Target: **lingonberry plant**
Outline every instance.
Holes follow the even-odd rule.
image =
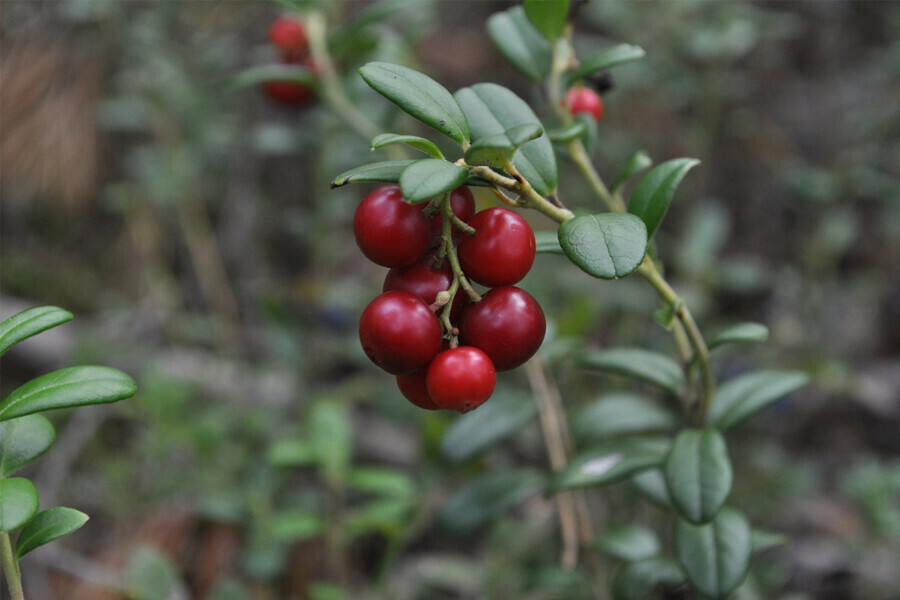
[[[24,600],[19,563],[21,558],[36,548],[75,531],[87,522],[88,516],[72,508],[56,507],[38,512],[39,498],[36,488],[28,478],[10,476],[49,449],[55,440],[55,429],[49,420],[40,413],[56,409],[115,402],[133,396],[138,388],[132,378],[118,370],[100,366],[77,366],[57,370],[39,377],[15,389],[0,403],[0,561],[0,568],[13,600]],[[73,314],[54,306],[42,306],[21,312],[0,323],[0,356],[20,341],[72,320]],[[10,534],[15,532],[19,534],[14,541]]]

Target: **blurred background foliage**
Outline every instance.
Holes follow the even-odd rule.
[[[491,487],[463,485],[517,467],[547,468],[540,430],[535,422],[494,448],[456,455],[444,436],[459,416],[419,412],[365,358],[356,340],[356,317],[381,288],[382,270],[366,262],[353,244],[349,221],[365,188],[328,189],[332,176],[379,155],[321,101],[298,109],[272,104],[259,89],[233,85],[239,72],[278,60],[266,40],[268,24],[287,6],[315,7],[314,3],[53,1],[6,1],[0,4],[0,151],[2,316],[35,304],[57,304],[77,313],[76,323],[25,342],[3,360],[3,394],[36,374],[73,361],[115,365],[139,379],[140,395],[124,404],[55,415],[62,446],[32,467],[45,506],[61,501],[93,515],[79,535],[36,552],[24,565],[26,588],[34,598],[111,599],[578,598],[603,597],[584,572],[561,570],[553,503],[545,498],[485,498]],[[612,1],[575,2],[575,33],[583,52],[621,41],[643,46],[647,57],[614,71],[594,158],[609,180],[633,152],[643,149],[657,162],[680,156],[698,157],[703,163],[687,177],[656,240],[670,277],[709,333],[736,321],[757,320],[771,329],[769,344],[719,354],[717,369],[725,376],[762,366],[803,368],[815,382],[740,430],[730,441],[738,475],[734,499],[755,523],[789,534],[793,542],[759,559],[739,599],[900,599],[900,281],[900,4],[884,2]],[[326,1],[331,46],[351,100],[385,131],[413,132],[415,125],[363,85],[354,69],[368,60],[388,60],[421,68],[452,89],[486,80],[510,86],[547,116],[543,98],[500,58],[483,30],[484,18],[513,4],[499,1]],[[671,351],[669,337],[653,322],[654,294],[641,280],[593,281],[555,255],[541,255],[524,285],[544,306],[554,332],[543,347],[572,418],[599,394],[621,389],[622,381],[576,373],[570,358],[572,348],[640,345]],[[659,524],[660,514],[621,484],[590,497],[599,530],[625,523]],[[533,419],[525,374],[504,374],[496,401],[525,422]],[[562,163],[561,197],[570,207],[591,209],[593,200],[573,168]],[[616,563],[598,556],[601,577],[611,577]],[[551,225],[529,215],[537,230]]]

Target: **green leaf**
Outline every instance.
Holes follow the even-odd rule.
[[[324,522],[322,516],[317,512],[307,510],[298,509],[279,511],[272,515],[271,534],[274,540],[285,543],[294,543],[317,537],[324,531]]]
[[[447,89],[426,75],[404,66],[381,62],[370,62],[359,69],[360,75],[372,88],[415,118],[432,127],[462,145],[468,144],[470,135],[469,128],[465,115],[457,102]]]
[[[569,4],[568,0],[524,0],[524,11],[529,20],[540,33],[550,42],[555,42],[562,34],[565,27]]]
[[[345,405],[335,400],[320,400],[313,405],[307,421],[308,434],[318,462],[322,466],[325,478],[332,483],[338,483],[343,482],[350,460],[353,444],[353,430],[351,421]]]
[[[463,109],[470,125],[474,140],[507,132],[521,125],[536,125],[542,127],[540,121],[525,101],[506,88],[492,83],[480,83],[456,91],[456,97]],[[549,138],[542,136],[522,145],[513,159],[514,166],[539,194],[548,196],[557,188],[558,176],[555,155]]]
[[[114,402],[133,396],[137,390],[136,382],[122,371],[100,366],[79,366],[61,369],[39,377],[21,386],[8,395],[0,407],[0,422],[33,413],[62,408]]]
[[[577,69],[568,75],[567,86],[571,86],[576,81],[589,76],[593,73],[642,58],[645,54],[644,50],[638,46],[626,44],[621,44],[603,50],[582,61]]]
[[[648,154],[643,151],[638,151],[632,155],[615,180],[611,189],[612,193],[616,193],[622,185],[635,174],[650,167],[653,163]]]
[[[599,138],[599,128],[598,121],[589,113],[582,112],[577,114],[573,117],[574,122],[582,124],[585,129],[582,140],[585,150],[589,156],[593,154],[597,146]]]
[[[269,448],[267,455],[267,459],[272,465],[289,467],[290,466],[306,466],[314,463],[316,459],[316,454],[314,449],[310,443],[304,439],[291,438],[291,439],[276,440]]]
[[[709,420],[712,425],[724,431],[735,426],[789,394],[806,385],[809,381],[809,376],[805,373],[797,371],[764,370],[747,374],[731,379],[719,387],[715,394],[710,407]]]
[[[637,561],[653,557],[660,553],[661,547],[659,540],[655,532],[646,527],[626,525],[615,528],[604,535],[598,540],[597,547],[602,551],[618,559],[626,561]]]
[[[489,473],[467,483],[447,500],[440,514],[440,520],[446,526],[460,532],[471,531],[497,518],[542,488],[543,484],[543,475],[533,470],[503,470]]]
[[[676,190],[681,181],[690,169],[699,164],[699,160],[683,158],[671,160],[663,163],[654,168],[642,178],[633,191],[629,202],[628,211],[642,219],[647,226],[648,238],[652,237],[666,213]]]
[[[655,432],[671,430],[678,424],[678,419],[671,411],[642,396],[629,393],[611,393],[602,396],[578,412],[573,421],[573,432],[578,440],[595,442],[610,437],[640,433]]]
[[[543,133],[541,126],[533,123],[526,123],[507,130],[503,133],[487,136],[476,140],[465,153],[466,163],[470,165],[486,165],[500,169],[506,169],[519,147],[527,142],[540,137]]]
[[[54,443],[56,435],[54,427],[43,415],[29,415],[15,419],[0,422],[0,478],[9,476],[26,464],[43,454]]]
[[[177,594],[176,590],[183,585],[179,577],[177,568],[169,557],[161,551],[153,547],[147,546],[141,546],[130,555],[126,568],[126,581],[127,597],[131,600],[168,600]]]
[[[412,506],[411,499],[385,498],[377,498],[349,512],[344,519],[344,527],[350,537],[370,532],[378,532],[386,536],[395,536],[402,532],[408,523]]]
[[[666,485],[664,476],[661,469],[651,469],[643,471],[632,477],[631,483],[636,490],[647,499],[664,508],[672,508],[672,503]]]
[[[723,600],[729,597],[745,578],[748,570],[751,554],[751,532],[749,523],[743,514],[733,508],[727,507],[722,509],[713,521],[704,525],[693,525],[682,519],[678,519],[675,526],[675,538],[676,554],[690,582],[701,595],[718,600]]]
[[[450,460],[457,463],[468,460],[514,435],[534,419],[537,413],[536,405],[528,395],[514,394],[497,395],[479,409],[478,414],[473,411],[457,419],[444,435],[441,444],[442,453]]]
[[[415,484],[412,479],[407,473],[397,470],[383,468],[368,467],[364,468],[356,468],[350,471],[347,478],[347,485],[356,490],[385,497],[400,499],[408,499],[413,497],[416,492]]]
[[[75,509],[64,507],[55,507],[41,512],[35,515],[22,530],[16,541],[16,557],[20,559],[34,549],[72,533],[82,527],[89,520],[89,516]]]
[[[413,160],[391,160],[366,164],[349,170],[339,175],[333,179],[330,185],[332,189],[346,185],[350,183],[363,182],[378,182],[395,183],[399,181],[400,175],[404,169],[415,161]]]
[[[733,479],[733,474],[724,439],[716,429],[686,429],[681,431],[675,439],[663,469],[670,498],[681,517],[695,524],[706,523],[715,517],[724,504],[730,491]]]
[[[404,198],[411,203],[418,203],[425,202],[444,193],[449,192],[463,184],[469,176],[468,169],[440,159],[422,159],[411,164],[404,169],[400,176],[399,182]]]
[[[759,553],[776,547],[785,546],[790,543],[790,538],[783,534],[755,528],[751,530],[751,537],[752,553]]]
[[[513,67],[534,82],[541,82],[550,72],[552,57],[552,46],[531,23],[521,7],[514,7],[504,12],[496,13],[487,19],[486,25],[488,34],[495,46]]]
[[[647,240],[646,228],[641,220],[627,213],[603,213],[595,215],[578,216],[565,222],[559,227],[558,234],[561,247],[570,260],[580,268],[592,276],[604,279],[615,279],[629,275],[640,265],[646,252]]]
[[[559,243],[558,235],[556,231],[535,231],[534,233],[536,241],[536,253],[544,253],[564,255],[564,253]]]
[[[543,136],[543,129],[541,125],[536,123],[523,123],[523,124],[515,126],[505,131],[505,134],[514,146],[517,148],[528,142]]]
[[[27,479],[19,477],[0,480],[0,532],[8,532],[16,530],[30,521],[37,511],[38,507],[38,494],[33,484]]]
[[[405,144],[417,149],[437,159],[443,159],[444,157],[440,150],[434,143],[427,139],[417,136],[386,133],[377,136],[371,140],[370,145],[372,150],[378,149],[393,144]]]
[[[753,342],[764,342],[768,339],[769,331],[767,327],[762,324],[751,322],[737,324],[717,333],[710,338],[707,344],[709,349],[727,344]]]
[[[231,88],[242,88],[255,86],[268,82],[279,82],[296,83],[308,87],[315,87],[317,78],[308,67],[300,65],[275,63],[250,67],[232,78],[229,84]]]
[[[0,323],[0,356],[15,344],[39,333],[67,322],[74,318],[73,314],[63,309],[53,306],[42,306],[25,310],[10,317]]]
[[[602,371],[631,377],[654,384],[666,390],[677,394],[685,384],[684,374],[681,368],[674,360],[662,354],[640,348],[615,348],[609,350],[585,354],[580,360],[580,364],[585,367]]]
[[[646,600],[660,596],[656,591],[659,586],[672,587],[682,584],[685,580],[684,573],[675,561],[666,557],[654,557],[623,565],[616,574],[612,584],[612,593],[615,600]]]
[[[584,136],[587,131],[587,126],[585,122],[578,120],[566,127],[554,130],[548,132],[548,137],[555,143],[566,143]]]
[[[553,493],[568,489],[604,485],[617,482],[636,472],[659,466],[664,459],[668,448],[656,441],[650,440],[622,439],[607,442],[591,449],[573,458],[565,468],[557,473],[550,482],[549,491]]]

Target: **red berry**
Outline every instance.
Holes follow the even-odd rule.
[[[301,21],[291,17],[280,17],[273,21],[269,29],[269,39],[272,44],[288,56],[295,56],[307,52],[308,40],[304,25]]]
[[[408,374],[426,367],[441,349],[442,331],[437,318],[421,300],[409,292],[397,290],[385,293],[377,297],[366,307],[361,316],[359,326],[359,336],[363,350],[376,365],[394,375]]]
[[[586,113],[593,115],[594,119],[598,121],[603,117],[604,107],[601,97],[596,92],[589,88],[582,86],[576,86],[569,89],[567,93],[567,101],[571,114]]]
[[[375,190],[364,198],[356,209],[353,226],[357,244],[365,256],[374,263],[387,267],[402,267],[412,264],[422,257],[428,249],[431,235],[428,220],[423,214],[423,206],[410,204],[404,201],[399,186],[384,186]]]
[[[450,201],[452,211],[458,218],[464,222],[468,222],[474,215],[476,209],[474,197],[468,187],[460,186],[451,192]],[[443,218],[442,214],[438,212],[431,218],[431,231],[433,236],[442,236]]]
[[[427,370],[424,369],[407,375],[400,375],[396,377],[397,386],[405,398],[406,398],[414,405],[427,410],[437,410],[441,408],[434,401],[428,392],[426,382],[426,376]]]
[[[546,331],[546,321],[540,305],[530,294],[519,288],[512,286],[493,288],[485,294],[481,301],[468,307],[462,314],[459,326],[461,343],[479,348],[489,356],[497,371],[505,371],[519,366],[528,360],[540,347]]]
[[[452,272],[449,261],[445,259],[440,269],[434,268],[435,256],[428,255],[417,262],[402,268],[394,268],[389,271],[385,278],[382,291],[401,290],[407,291],[417,296],[430,306],[435,303],[437,294],[450,288],[453,280]],[[460,290],[455,295],[450,317],[451,321],[455,322],[462,308],[466,304],[467,296],[464,291]]]
[[[313,95],[312,89],[299,83],[283,81],[269,81],[264,84],[265,91],[271,99],[283,104],[293,106],[306,103]]]
[[[529,224],[518,214],[506,208],[490,208],[476,214],[467,223],[476,229],[475,235],[463,234],[458,244],[458,257],[463,271],[470,279],[485,286],[494,287],[514,284],[523,278],[529,271],[534,261],[536,250],[535,236]]]
[[[493,392],[496,382],[496,373],[493,365],[487,355],[477,348],[462,346],[440,352],[427,369],[426,382],[428,392],[435,403],[442,408],[464,413],[477,407],[487,400]]]

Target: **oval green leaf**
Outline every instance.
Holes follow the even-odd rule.
[[[640,219],[627,213],[604,213],[595,215],[578,216],[563,223],[557,231],[561,247],[572,262],[592,276],[604,279],[615,279],[629,275],[640,265],[646,252],[647,240],[646,228]]]
[[[675,538],[676,554],[690,582],[701,595],[716,600],[724,600],[732,594],[746,577],[751,555],[751,529],[746,517],[735,509],[727,507],[722,509],[713,521],[704,525],[694,525],[683,519],[678,519],[675,526]]]
[[[486,165],[496,169],[503,169],[512,160],[517,148],[505,134],[497,134],[477,139],[466,151],[464,157],[467,164],[475,166]]]
[[[685,580],[685,575],[677,563],[672,559],[665,557],[654,557],[622,565],[612,582],[612,592],[614,600],[647,600],[658,597],[658,590],[659,586],[672,587],[682,584]]]
[[[766,326],[758,323],[750,322],[737,324],[717,333],[710,338],[707,345],[709,349],[728,344],[755,342],[764,342],[768,339],[769,331]]]
[[[550,42],[554,42],[562,35],[566,22],[569,5],[568,0],[524,0],[524,12],[534,27]]]
[[[56,507],[41,512],[34,516],[22,530],[16,542],[16,557],[20,559],[33,550],[50,542],[70,534],[82,527],[89,519],[88,515],[75,509],[64,507]]]
[[[666,485],[664,476],[661,469],[655,468],[640,472],[631,478],[631,484],[642,496],[661,507],[666,508],[672,508],[672,503]]]
[[[37,378],[21,386],[8,395],[0,407],[0,422],[37,412],[70,407],[115,402],[133,396],[137,390],[136,382],[123,372],[108,367],[96,366],[78,366],[58,370]]]
[[[502,134],[521,125],[535,125],[542,127],[540,121],[526,102],[506,88],[492,83],[480,83],[457,91],[456,96],[465,113],[471,128],[473,139],[477,140],[481,138]],[[556,188],[558,180],[557,165],[552,145],[548,137],[542,136],[522,145],[513,157],[513,164],[519,172],[534,188],[537,192],[545,196],[550,195]]]
[[[346,185],[350,183],[365,182],[376,182],[395,183],[399,181],[400,175],[404,169],[415,161],[413,160],[392,160],[388,161],[381,161],[360,166],[349,170],[339,175],[333,179],[330,185],[332,189]]]
[[[536,253],[546,253],[563,255],[564,253],[559,243],[558,236],[555,231],[535,231],[536,247]]]
[[[404,198],[411,203],[419,203],[427,201],[444,193],[449,192],[463,184],[467,179],[469,174],[468,169],[440,159],[422,159],[411,164],[404,169],[400,176],[399,182]]]
[[[557,473],[551,480],[548,491],[553,493],[569,489],[604,485],[617,482],[636,472],[659,466],[664,459],[668,449],[666,445],[654,440],[623,439],[608,442],[588,450],[577,456],[562,470]]]
[[[459,418],[445,433],[441,443],[441,448],[443,455],[453,462],[459,463],[470,459],[490,448],[513,436],[533,420],[537,413],[534,401],[526,395],[512,393],[508,394],[496,394],[492,400],[481,407],[477,414],[473,411]]]
[[[444,157],[439,148],[431,140],[417,136],[386,133],[377,136],[371,140],[370,145],[372,150],[378,149],[393,144],[404,144],[417,149],[437,159],[443,159]]]
[[[747,374],[731,379],[719,387],[715,394],[710,407],[709,422],[722,431],[730,429],[789,394],[806,385],[809,381],[809,376],[805,373],[797,371],[764,370]]]
[[[565,143],[573,141],[584,136],[587,131],[587,125],[585,122],[578,120],[563,128],[553,130],[548,132],[548,137],[555,143]]]
[[[544,477],[538,472],[531,470],[509,470],[489,473],[467,483],[450,497],[445,504],[440,514],[442,524],[456,531],[465,532],[471,531],[495,519],[514,507],[525,499],[541,489]]]
[[[14,345],[23,340],[49,329],[70,321],[74,318],[73,314],[63,309],[53,306],[41,306],[25,310],[10,317],[0,323],[0,355],[2,355]]]
[[[684,429],[675,439],[663,469],[669,495],[675,508],[684,519],[695,524],[702,524],[712,520],[724,504],[731,489],[733,474],[724,439],[716,429]]]
[[[315,87],[317,79],[310,69],[301,65],[277,64],[268,64],[251,67],[243,71],[230,80],[230,88],[241,88],[254,86],[268,82],[280,82],[295,83],[310,87]]]
[[[639,151],[631,156],[615,180],[611,188],[612,193],[616,193],[622,185],[633,176],[639,172],[650,167],[653,163],[652,159],[643,151]]]
[[[634,189],[629,202],[628,211],[642,219],[647,226],[648,238],[652,237],[666,213],[676,190],[681,181],[690,169],[699,164],[700,160],[683,158],[671,160],[660,164],[645,175]]]
[[[601,397],[578,412],[573,421],[573,432],[578,440],[594,442],[611,437],[641,433],[668,431],[676,427],[679,419],[669,410],[645,397],[629,393],[611,393]]]
[[[597,542],[598,549],[615,558],[626,561],[638,561],[656,556],[661,550],[660,542],[655,532],[646,527],[626,525],[615,528],[604,535]]]
[[[645,54],[644,50],[638,46],[627,44],[620,44],[603,50],[582,61],[579,67],[569,74],[567,81],[567,86],[580,79],[587,77],[593,73],[642,58]]]
[[[680,366],[672,359],[662,354],[640,348],[615,348],[609,350],[585,354],[580,360],[581,365],[588,368],[631,377],[654,384],[666,390],[677,394],[685,384],[684,374]]]
[[[53,443],[56,437],[55,430],[50,421],[41,415],[28,415],[0,423],[0,478],[9,476],[26,464],[43,454]]]
[[[541,82],[550,72],[552,57],[552,49],[550,44],[532,24],[521,7],[515,7],[506,11],[495,14],[488,18],[486,25],[488,34],[495,46],[513,67],[534,82]]]
[[[0,479],[0,531],[5,532],[13,531],[21,527],[30,521],[37,511],[39,501],[37,491],[32,483],[27,479],[21,478]]]
[[[470,136],[469,127],[466,116],[453,96],[447,89],[426,75],[404,66],[381,62],[370,62],[359,69],[360,74],[367,84],[410,115],[440,132],[462,145],[468,144]]]

